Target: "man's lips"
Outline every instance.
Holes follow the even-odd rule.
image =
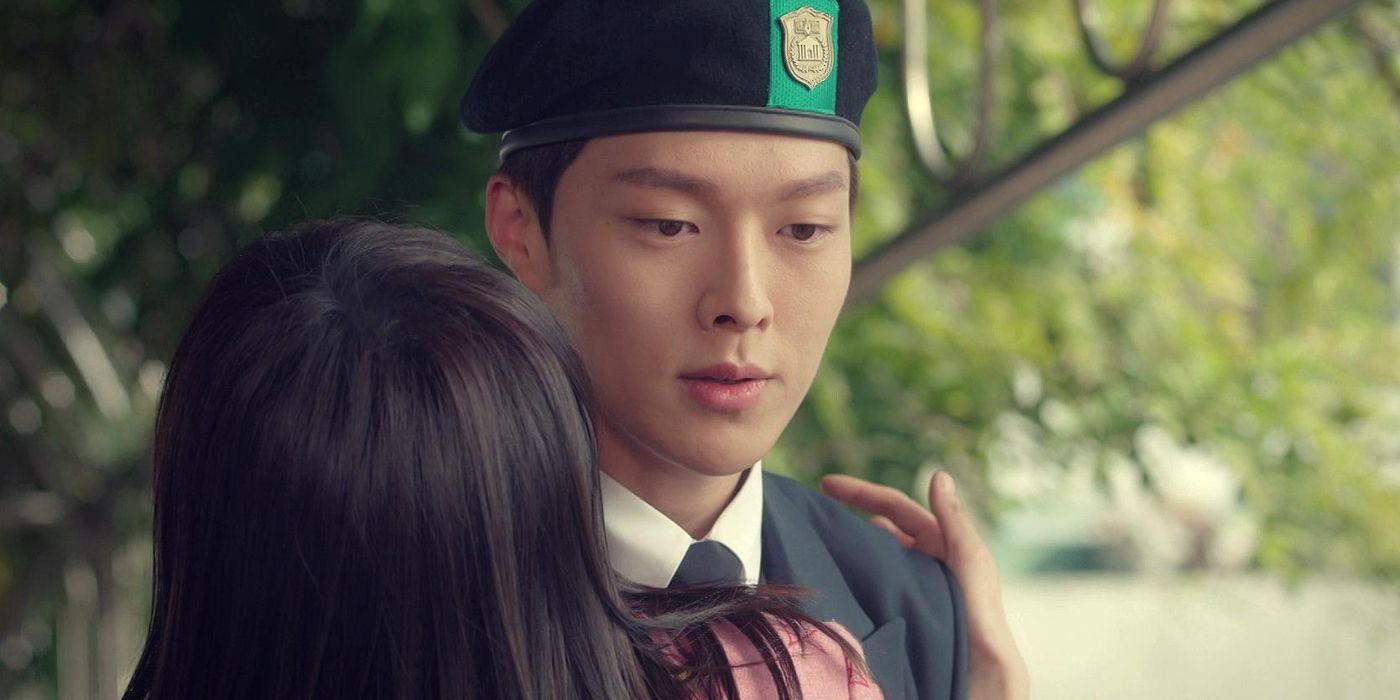
[[[772,373],[753,365],[739,365],[731,363],[724,363],[686,372],[680,375],[682,379],[691,380],[705,380],[723,382],[735,382],[751,380],[767,380],[773,377]]]
[[[721,413],[737,413],[753,407],[762,398],[762,394],[773,374],[755,366],[744,366],[726,363],[683,373],[680,377],[695,401],[708,410]]]

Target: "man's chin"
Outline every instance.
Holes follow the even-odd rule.
[[[751,423],[747,425],[723,424],[705,426],[702,422],[694,432],[695,440],[673,441],[675,436],[670,436],[669,444],[657,444],[658,452],[665,455],[671,463],[684,467],[688,471],[701,475],[719,477],[736,475],[750,468],[764,458],[776,443],[782,431]]]
[[[777,442],[782,430],[764,416],[753,416],[756,420],[747,424],[706,420],[702,417],[683,415],[666,420],[657,420],[663,416],[653,414],[635,425],[640,429],[628,430],[614,421],[600,425],[600,458],[605,462],[610,461],[605,454],[608,450],[620,448],[631,453],[634,464],[639,467],[649,463],[662,470],[679,476],[687,474],[710,477],[725,477],[740,474],[760,461]],[[684,429],[675,429],[676,425],[684,425]]]
[[[717,438],[705,445],[687,446],[687,448],[670,452],[668,461],[690,472],[700,475],[714,477],[732,476],[744,472],[762,459],[773,445],[765,441],[750,446],[722,445],[723,438]]]
[[[721,464],[699,463],[691,462],[684,465],[687,470],[699,475],[716,478],[733,476],[741,473],[750,468],[759,461],[762,457],[736,463],[732,462],[726,462]]]

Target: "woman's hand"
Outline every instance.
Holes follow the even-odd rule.
[[[903,546],[921,551],[945,562],[957,578],[962,589],[968,618],[970,652],[969,663],[969,696],[971,700],[1023,700],[1029,696],[1029,673],[1009,628],[1002,600],[999,571],[989,549],[976,531],[959,498],[952,477],[945,472],[938,472],[930,484],[929,497],[932,513],[900,491],[851,476],[831,475],[822,480],[822,489],[827,495],[846,504],[873,513],[871,522],[894,535]]]

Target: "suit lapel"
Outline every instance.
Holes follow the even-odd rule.
[[[906,676],[905,621],[901,618],[885,621],[878,629],[855,598],[829,549],[800,507],[770,480],[764,484],[764,513],[762,529],[762,577],[765,582],[799,585],[811,592],[812,596],[803,606],[815,619],[840,622],[861,643],[873,676],[889,699],[906,697]]]
[[[812,592],[812,597],[804,605],[808,613],[820,620],[834,620],[842,624],[856,639],[862,639],[875,630],[874,625],[852,594],[828,549],[810,522],[780,489],[768,486],[765,482],[762,534],[762,573],[765,581],[802,586]]]

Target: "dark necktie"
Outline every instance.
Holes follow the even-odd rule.
[[[741,584],[743,575],[743,566],[737,555],[721,542],[706,540],[691,545],[671,581],[670,587],[688,586],[703,584]]]

